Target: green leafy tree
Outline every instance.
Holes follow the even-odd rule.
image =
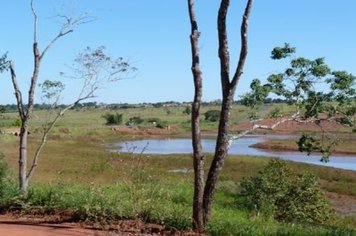
[[[48,108],[53,108],[57,106],[60,98],[60,95],[65,88],[65,85],[60,81],[45,80],[44,82],[39,84],[39,86],[41,90],[42,95],[41,98],[45,105],[51,105],[46,107]]]
[[[246,199],[246,204],[249,208],[265,215],[271,215],[276,219],[280,221],[292,223],[325,223],[333,218],[334,212],[318,185],[316,176],[310,173],[294,173],[286,166],[285,162],[277,159],[272,159],[267,165],[257,176],[243,179],[240,184],[241,189],[241,193]]]
[[[337,144],[337,139],[334,134],[330,134],[323,128],[323,123],[335,123],[352,128],[355,127],[356,101],[356,77],[353,75],[344,71],[332,71],[325,62],[324,58],[309,59],[295,56],[296,49],[287,44],[282,47],[277,47],[272,50],[271,57],[273,60],[289,59],[289,66],[283,72],[270,75],[267,79],[267,84],[262,84],[260,80],[256,79],[251,83],[251,92],[245,94],[242,101],[244,105],[248,106],[254,109],[265,101],[268,96],[272,95],[285,99],[290,106],[294,107],[294,113],[283,115],[276,111],[272,111],[271,117],[277,117],[281,118],[273,126],[255,125],[250,131],[257,129],[272,129],[285,122],[292,121],[303,123],[313,123],[319,126],[323,130],[322,135],[316,135],[304,134],[298,142],[299,150],[309,152],[321,152],[322,156],[321,161],[327,162],[331,153],[331,149]]]

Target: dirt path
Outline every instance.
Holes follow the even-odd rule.
[[[70,223],[54,224],[49,224],[43,223],[39,221],[26,219],[27,218],[14,218],[7,216],[0,216],[0,236],[53,236],[57,235],[66,236],[108,236],[117,235],[110,232],[90,229],[81,227],[79,224]]]
[[[0,215],[0,236],[138,236],[158,235],[177,236],[195,236],[199,235],[192,232],[182,232],[165,230],[163,226],[155,224],[144,223],[139,221],[127,220],[118,221],[117,224],[111,226],[109,231],[92,229],[90,226],[84,226],[78,223],[46,223],[44,217],[43,219],[27,218],[16,218],[10,215]],[[200,236],[204,236],[204,234],[200,234]]]

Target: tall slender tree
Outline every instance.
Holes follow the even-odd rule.
[[[28,173],[27,174],[28,148],[28,137],[30,122],[32,116],[34,104],[34,99],[40,71],[42,62],[50,48],[61,38],[73,32],[78,25],[85,23],[87,20],[86,14],[77,18],[65,17],[65,21],[57,34],[41,52],[38,41],[38,18],[34,4],[34,0],[30,0],[30,5],[33,17],[33,37],[32,50],[34,63],[32,75],[30,79],[30,87],[28,91],[28,101],[26,107],[25,105],[21,91],[18,84],[15,69],[15,64],[13,61],[9,61],[9,66],[12,83],[14,88],[19,116],[21,120],[19,151],[19,179],[20,189],[25,192],[28,188],[29,182],[37,165],[36,161]]]
[[[192,135],[193,155],[194,177],[194,186],[193,209],[193,228],[201,232],[203,231],[204,227],[204,213],[203,209],[204,183],[204,156],[202,148],[201,140],[200,119],[200,112],[202,93],[202,74],[200,68],[200,60],[198,40],[200,33],[198,30],[198,25],[196,19],[194,8],[194,0],[188,0],[188,6],[190,19],[191,29],[191,33],[190,37],[192,56],[192,66],[191,68],[194,80],[194,85],[195,89],[194,98],[192,106],[191,119]]]
[[[194,101],[192,107],[192,134],[194,177],[193,221],[193,228],[201,233],[204,229],[204,225],[209,221],[211,214],[211,208],[216,186],[217,180],[225,159],[231,140],[228,135],[230,114],[236,87],[242,75],[247,55],[247,40],[248,22],[253,2],[253,0],[248,0],[243,15],[241,27],[241,47],[239,60],[232,78],[230,75],[230,59],[228,45],[228,36],[226,26],[226,19],[230,3],[230,0],[222,0],[219,8],[217,22],[218,28],[220,71],[220,75],[222,94],[222,101],[216,147],[214,157],[210,167],[206,181],[204,181],[204,156],[201,145],[199,117],[202,92],[202,74],[199,65],[199,35],[197,19],[195,15],[194,0],[188,0],[188,5],[191,29],[190,42],[191,40],[192,62],[192,70],[194,81],[195,90]]]
[[[100,47],[96,49],[87,48],[75,58],[73,75],[71,77],[82,79],[83,83],[82,88],[74,102],[58,112],[52,120],[47,121],[43,128],[41,140],[32,157],[32,163],[28,165],[28,137],[34,106],[34,102],[36,90],[38,83],[42,62],[50,48],[59,40],[63,37],[73,32],[80,25],[91,21],[86,14],[84,14],[76,18],[61,15],[60,17],[64,22],[56,35],[41,52],[38,41],[38,18],[34,4],[34,0],[30,0],[30,5],[33,17],[33,40],[32,49],[34,63],[32,75],[30,79],[30,86],[28,92],[28,101],[25,103],[18,83],[15,71],[15,63],[7,58],[7,53],[0,58],[0,72],[9,69],[16,99],[18,112],[21,122],[19,137],[20,137],[19,146],[19,186],[21,191],[26,194],[31,179],[38,165],[39,158],[47,140],[49,133],[63,114],[81,101],[94,97],[94,92],[98,89],[105,83],[115,81],[121,78],[122,75],[128,73],[136,68],[130,66],[130,64],[122,58],[114,59],[108,56],[104,52],[104,47]],[[61,82],[48,80],[40,85],[45,98],[49,100],[54,98],[54,105],[57,103],[59,94],[64,88]]]

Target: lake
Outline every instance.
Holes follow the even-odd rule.
[[[356,170],[356,156],[346,155],[332,155],[329,162],[327,163],[320,162],[321,155],[313,154],[308,156],[306,153],[285,151],[284,152],[264,150],[251,147],[250,146],[257,143],[262,142],[267,139],[279,139],[290,138],[293,136],[287,135],[249,135],[234,141],[230,147],[229,154],[234,155],[243,155],[263,157],[276,157],[281,159],[307,163],[311,164],[320,165],[350,170]],[[185,138],[168,138],[166,139],[153,139],[137,140],[126,142],[119,142],[109,146],[115,150],[121,152],[127,152],[151,154],[181,154],[192,153],[192,148],[191,139]],[[213,153],[215,149],[215,139],[203,139],[202,142],[204,152],[209,153]]]

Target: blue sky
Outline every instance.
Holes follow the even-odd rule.
[[[39,43],[42,50],[59,29],[58,19],[52,17],[58,14],[88,12],[97,19],[93,22],[80,26],[75,32],[61,39],[49,52],[43,62],[39,80],[50,79],[60,79],[59,72],[68,70],[76,54],[87,46],[94,48],[101,45],[106,46],[106,52],[114,57],[124,56],[140,70],[134,78],[120,81],[109,85],[96,93],[97,97],[93,101],[108,103],[133,103],[171,101],[191,101],[193,96],[193,86],[190,68],[191,63],[189,37],[190,30],[186,0],[101,0],[36,0],[35,4],[39,18]],[[272,48],[287,42],[296,47],[298,55],[311,58],[324,57],[332,69],[343,70],[356,74],[356,60],[354,59],[356,51],[356,19],[355,14],[356,0],[255,0],[250,19],[249,40],[249,52],[243,77],[238,87],[236,98],[248,90],[248,86],[253,78],[265,79],[270,73],[277,72],[283,68],[283,64],[270,60],[269,56]],[[0,39],[0,53],[8,51],[10,57],[16,64],[17,76],[24,95],[26,96],[32,69],[32,17],[28,0],[15,0],[13,1],[4,1],[0,9],[2,35]],[[201,33],[200,43],[202,68],[204,79],[204,101],[220,99],[219,67],[217,53],[217,41],[216,18],[219,0],[196,0],[196,11]],[[244,0],[232,0],[228,25],[232,63],[235,67],[240,45],[239,31]],[[15,103],[12,87],[9,75],[5,73],[0,75],[0,104]],[[62,103],[69,103],[74,100],[79,88],[77,81],[65,79],[66,89],[63,95]],[[38,95],[36,102],[41,102]]]

